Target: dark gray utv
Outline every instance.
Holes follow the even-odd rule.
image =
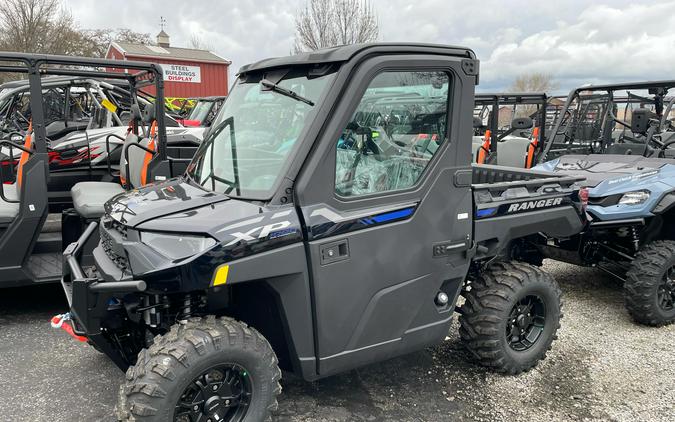
[[[480,363],[500,372],[514,374],[533,368],[551,346],[561,318],[561,292],[553,279],[540,269],[521,262],[521,238],[541,232],[554,237],[572,236],[582,230],[581,206],[575,184],[580,178],[494,166],[471,166],[472,116],[479,67],[473,51],[461,47],[403,44],[351,45],[284,58],[275,58],[244,66],[210,133],[182,177],[121,194],[108,202],[98,229],[95,222],[65,251],[66,271],[63,281],[76,331],[128,373],[120,390],[116,416],[123,421],[256,421],[268,419],[277,405],[282,367],[310,381],[437,344],[445,340],[455,311],[460,312],[461,338]],[[95,230],[101,232],[93,268],[83,267],[77,254]],[[461,294],[466,299],[460,309],[455,308]]]

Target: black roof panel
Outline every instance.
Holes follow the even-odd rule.
[[[388,54],[424,53],[433,54],[451,55],[475,59],[474,51],[465,47],[418,43],[369,43],[367,44],[357,44],[334,47],[283,57],[265,59],[254,63],[242,66],[237,74],[261,70],[295,65],[310,64],[334,63],[347,61],[358,54],[368,50]]]

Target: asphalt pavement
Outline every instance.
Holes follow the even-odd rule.
[[[675,421],[675,326],[656,329],[634,325],[624,309],[620,284],[595,270],[548,262],[545,266],[561,284],[565,295],[564,318],[560,335],[547,359],[531,372],[513,377],[499,376],[474,365],[459,341],[456,321],[443,344],[412,354],[311,383],[286,375],[276,420],[281,421],[511,421],[580,421],[595,420],[618,421]],[[0,421],[113,421],[112,412],[123,373],[93,348],[73,341],[63,333],[50,327],[49,318],[65,310],[65,301],[57,285],[3,290],[0,294]]]

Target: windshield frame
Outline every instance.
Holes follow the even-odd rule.
[[[282,68],[266,69],[240,74],[233,85],[225,103],[220,107],[211,127],[194,156],[185,174],[187,179],[198,186],[211,192],[223,194],[235,199],[257,201],[268,201],[280,196],[279,191],[281,185],[286,184],[294,179],[293,175],[289,174],[298,163],[304,161],[307,151],[303,146],[309,142],[315,137],[314,133],[324,124],[324,119],[327,107],[331,107],[332,102],[330,100],[341,72],[341,65],[334,63],[324,66],[322,70],[317,70],[316,66],[304,64],[290,65]],[[201,154],[201,150],[207,148],[221,132],[231,125],[223,115],[227,108],[227,103],[233,92],[239,86],[245,84],[254,84],[265,90],[261,82],[267,75],[280,73],[286,75],[305,71],[308,78],[328,77],[319,95],[307,115],[302,129],[293,145],[288,152],[277,174],[276,179],[270,188],[257,194],[247,194],[239,195],[232,192],[227,193],[211,189],[208,182],[202,184],[194,178],[194,170],[191,171],[191,166],[196,163]],[[272,95],[282,95],[277,92]]]

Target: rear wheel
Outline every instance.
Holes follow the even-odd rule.
[[[642,247],[631,264],[624,286],[626,307],[634,320],[641,324],[652,326],[662,326],[675,322],[675,241],[653,241]]]
[[[529,370],[544,358],[556,336],[562,316],[561,290],[551,276],[539,268],[520,262],[499,262],[491,265],[475,280],[464,294],[466,300],[460,311],[460,335],[466,347],[482,365],[490,367],[498,372],[514,374]]]
[[[127,381],[120,389],[117,410],[118,419],[122,421],[226,422],[265,421],[271,419],[271,412],[277,408],[277,397],[281,390],[279,382],[281,375],[276,356],[266,339],[254,329],[230,318],[217,319],[211,317],[206,319],[193,318],[185,324],[175,325],[167,335],[156,338],[154,345],[140,352],[137,364],[127,370]]]

